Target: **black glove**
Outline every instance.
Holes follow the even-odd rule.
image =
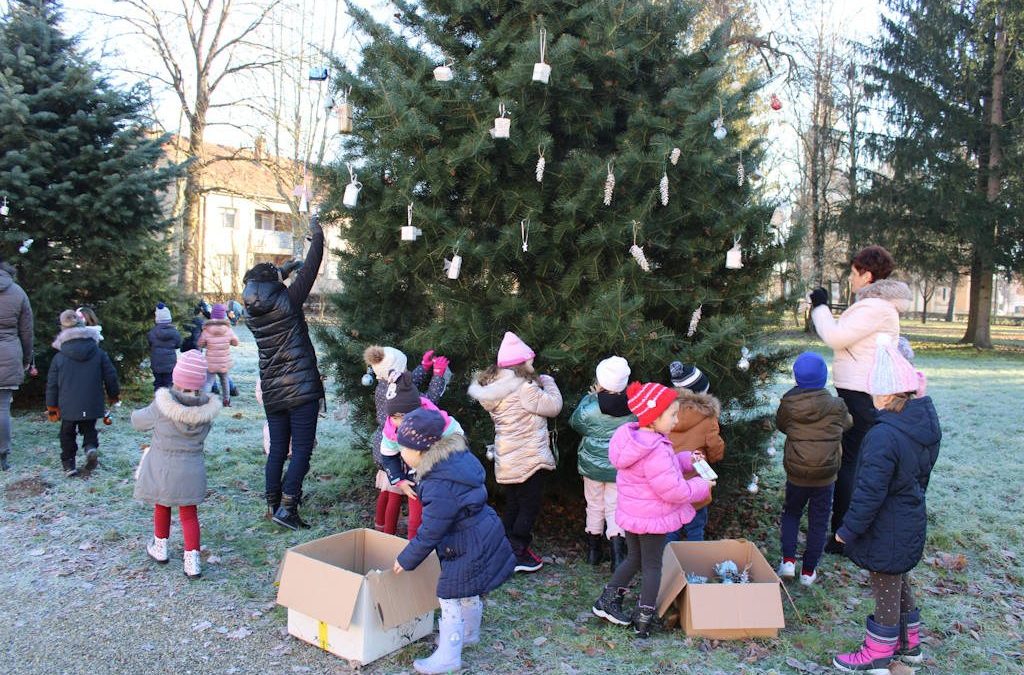
[[[287,278],[295,271],[301,268],[304,263],[302,260],[294,259],[283,264],[279,269],[282,281]]]
[[[827,290],[821,287],[820,287],[813,290],[810,295],[810,298],[812,309],[822,305],[827,305],[829,302],[829,295]]]
[[[314,236],[318,234],[323,234],[323,230],[320,224],[319,219],[319,213],[317,212],[312,215],[309,224],[309,233],[310,237]]]

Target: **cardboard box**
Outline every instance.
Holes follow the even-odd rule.
[[[721,540],[700,542],[674,542],[667,545],[663,554],[662,575],[658,598],[658,614],[663,615],[674,603],[678,609],[681,625],[687,635],[723,640],[733,640],[760,637],[777,637],[779,630],[785,626],[779,577],[754,544],[745,540]],[[715,575],[713,566],[724,560],[733,560],[741,571],[749,564],[750,584],[687,584],[686,573],[693,573],[713,579]]]
[[[440,572],[439,560],[433,553],[415,570],[396,575],[392,569],[394,561],[408,542],[404,539],[367,529],[357,529],[316,540],[287,549],[278,572],[278,603],[288,608],[288,630],[291,635],[348,660],[352,666],[364,665],[395,651],[432,633],[434,609],[438,607],[436,588]]]

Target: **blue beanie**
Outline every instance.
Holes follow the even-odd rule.
[[[793,371],[797,386],[802,388],[813,389],[824,388],[828,380],[828,367],[824,359],[817,353],[808,351],[800,354],[796,359],[793,366]]]
[[[445,428],[445,419],[440,413],[434,410],[419,408],[405,415],[397,431],[397,440],[400,446],[422,452],[427,450],[442,438]]]

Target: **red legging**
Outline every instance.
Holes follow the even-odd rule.
[[[179,518],[182,530],[185,551],[200,550],[200,529],[196,505],[179,506]],[[170,533],[171,507],[157,504],[154,507],[154,535],[158,538],[167,539]]]
[[[397,533],[397,526],[401,508],[401,504],[404,494],[392,492],[382,490],[378,497],[375,516],[375,527],[381,531],[393,535]],[[413,539],[422,521],[422,503],[417,499],[409,500],[408,539]]]

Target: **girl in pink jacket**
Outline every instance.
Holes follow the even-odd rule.
[[[201,348],[205,347],[205,353],[208,364],[208,377],[207,390],[212,384],[212,376],[219,377],[223,406],[230,407],[230,387],[228,376],[232,363],[230,347],[239,345],[239,341],[232,329],[228,319],[226,306],[220,302],[213,306],[210,319],[205,322],[197,344]]]
[[[703,458],[700,452],[675,452],[667,435],[677,424],[678,401],[676,391],[655,383],[633,383],[626,390],[629,410],[637,415],[638,422],[621,425],[610,440],[609,458],[617,470],[616,480],[618,495],[615,520],[625,531],[629,557],[615,571],[610,582],[592,608],[594,614],[618,625],[634,624],[634,632],[641,638],[649,637],[661,575],[661,563],[666,533],[676,531],[695,517],[693,503],[708,500],[713,483],[699,477],[686,480],[683,473],[693,471],[693,462]],[[638,611],[634,620],[621,606],[630,581],[642,567],[642,580]]]

